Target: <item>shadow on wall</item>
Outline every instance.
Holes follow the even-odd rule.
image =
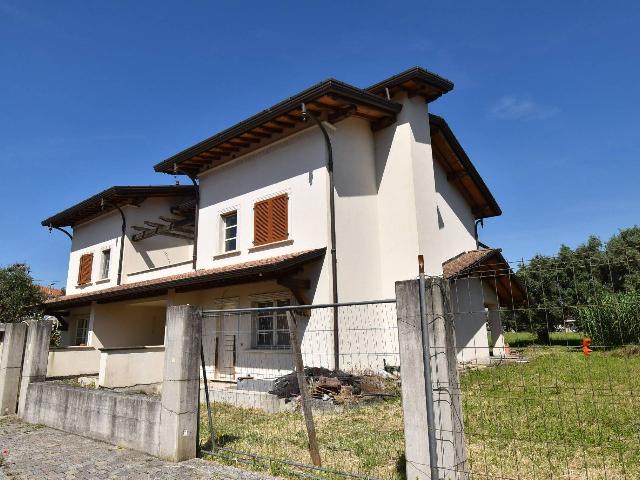
[[[326,167],[326,150],[319,128],[312,127],[283,142],[268,146],[255,153],[251,153],[232,163],[233,167],[223,166],[219,168],[210,176],[205,175],[203,179],[207,184],[207,188],[201,188],[200,208],[204,208],[278,183],[288,179],[302,175],[308,176],[310,184],[317,179],[309,172]]]

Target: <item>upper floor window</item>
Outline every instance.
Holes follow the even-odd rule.
[[[107,249],[102,251],[101,265],[100,272],[100,279],[107,279],[109,276],[111,249]]]
[[[78,285],[82,285],[90,283],[92,278],[93,256],[92,252],[91,253],[83,254],[80,258],[79,266],[78,279]]]
[[[222,216],[223,235],[223,251],[226,252],[235,251],[237,248],[237,211],[233,211]]]
[[[288,194],[281,195],[257,202],[254,206],[254,245],[258,246],[288,239],[289,235],[288,230]]]
[[[287,311],[269,311],[268,308],[286,306],[290,305],[289,299],[280,299],[255,302],[253,307],[266,309],[255,314],[255,348],[282,349],[290,347],[290,341],[287,316]]]

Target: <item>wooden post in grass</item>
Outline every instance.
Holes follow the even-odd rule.
[[[294,313],[291,309],[287,315],[288,325],[290,336],[290,342],[292,350],[299,389],[303,414],[305,421],[308,438],[309,450],[312,461],[315,466],[321,466],[321,460],[317,440],[312,410],[309,401],[309,393],[307,387],[304,371],[303,359],[301,351],[301,343],[298,338],[297,323]]]

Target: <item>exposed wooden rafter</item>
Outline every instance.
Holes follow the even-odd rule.
[[[161,215],[158,217],[159,221],[150,221],[146,220],[143,222],[144,226],[131,226],[137,233],[132,236],[131,241],[138,242],[157,235],[161,235],[186,240],[194,241],[195,221],[195,213],[192,206],[188,204],[184,205],[171,207],[170,211],[173,216],[169,216]]]

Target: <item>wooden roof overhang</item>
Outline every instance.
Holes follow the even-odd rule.
[[[414,67],[392,76],[367,88],[366,90],[377,95],[387,98],[392,98],[398,92],[403,91],[407,93],[409,97],[422,96],[428,102],[434,101],[442,95],[447,93],[453,89],[454,85],[451,81],[434,73],[420,67]]]
[[[105,190],[73,206],[42,221],[41,224],[46,227],[73,227],[78,224],[92,219],[126,205],[138,205],[145,199],[151,197],[195,197],[195,187],[191,185],[164,185],[162,186],[115,186]]]
[[[155,165],[154,171],[168,173],[183,173],[194,175],[220,165],[314,125],[312,121],[303,122],[302,111],[302,104],[311,112],[324,120],[334,123],[350,116],[366,119],[371,123],[372,130],[383,128],[395,122],[397,113],[402,109],[401,105],[334,79],[329,79],[318,84],[263,111]]]
[[[239,284],[270,280],[288,279],[292,275],[301,271],[304,265],[321,260],[325,255],[326,249],[322,248],[254,261],[206,270],[195,270],[182,274],[117,286],[92,292],[68,295],[49,300],[44,303],[45,311],[49,313],[58,312],[73,307],[88,305],[95,301],[99,303],[109,303],[133,299],[155,297],[166,294],[169,289],[173,289],[178,293]]]
[[[448,180],[456,186],[472,209],[472,213],[476,219],[502,215],[501,209],[485,183],[448,125],[443,118],[429,113],[429,118],[434,159],[438,161],[445,170]]]
[[[483,249],[463,253],[443,263],[444,276],[453,281],[464,278],[478,278],[495,291],[502,306],[506,307],[526,303],[526,297],[525,290],[510,265],[503,256],[500,249]]]

